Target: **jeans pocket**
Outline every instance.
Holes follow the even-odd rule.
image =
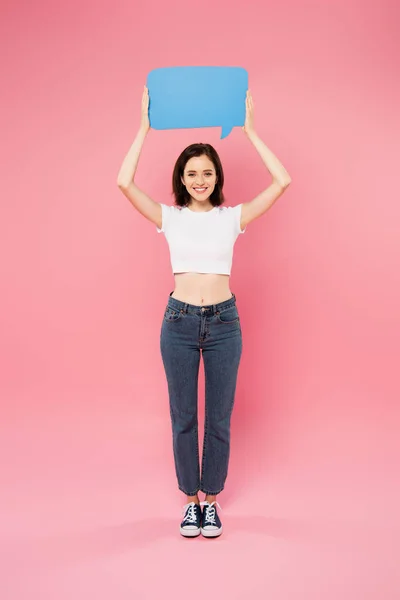
[[[217,313],[216,315],[219,322],[227,324],[237,323],[239,320],[239,316],[238,311],[236,305],[234,305]]]
[[[169,322],[174,322],[178,321],[181,317],[182,315],[182,311],[177,310],[167,306],[165,310],[164,317],[164,321]]]

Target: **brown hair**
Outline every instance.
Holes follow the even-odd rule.
[[[213,191],[210,197],[210,201],[213,206],[220,206],[225,200],[223,193],[224,176],[221,162],[217,152],[210,144],[197,143],[189,146],[182,151],[175,164],[172,180],[173,194],[175,197],[175,204],[179,206],[186,206],[189,200],[190,196],[181,180],[187,161],[193,157],[197,157],[205,155],[210,159],[213,164],[216,171],[217,182]]]

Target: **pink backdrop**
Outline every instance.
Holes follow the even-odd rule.
[[[2,3],[0,23],[2,63],[1,160],[1,466],[2,600],[104,598],[150,600],[161,597],[201,599],[211,590],[222,599],[394,599],[399,597],[399,349],[400,319],[398,162],[400,157],[399,6],[394,1],[276,2],[255,1],[238,5],[228,1],[192,3],[74,2]],[[230,470],[225,491],[219,496],[225,533],[218,541],[182,539],[178,530],[184,496],[178,491],[174,472],[167,389],[159,348],[160,321],[173,283],[166,241],[128,202],[116,187],[117,172],[139,126],[141,95],[148,71],[159,66],[222,65],[246,67],[255,103],[257,132],[287,168],[294,181],[282,198],[237,241],[231,284],[241,313],[244,343],[233,421]],[[149,132],[137,174],[138,184],[157,201],[170,203],[173,162],[186,144],[208,141],[220,152],[225,171],[227,204],[249,201],[271,181],[254,148],[239,128],[223,141],[219,129]],[[200,429],[203,425],[203,372],[200,381]]]

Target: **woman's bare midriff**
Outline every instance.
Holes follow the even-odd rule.
[[[172,297],[184,302],[198,306],[203,306],[220,303],[231,298],[232,294],[230,290],[229,283],[230,278],[229,275],[201,273],[191,273],[175,273],[175,288]]]

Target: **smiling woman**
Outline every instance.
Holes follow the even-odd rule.
[[[229,278],[231,271],[234,245],[239,235],[245,232],[247,224],[265,212],[283,192],[290,183],[290,177],[280,162],[256,135],[253,126],[253,104],[249,92],[246,98],[246,120],[243,129],[257,150],[273,178],[272,184],[251,202],[238,204],[232,207],[223,206],[225,199],[223,194],[224,174],[219,156],[211,145],[203,143],[192,144],[179,155],[173,171],[172,182],[175,205],[158,204],[151,199],[135,185],[134,177],[143,143],[150,126],[148,116],[149,99],[146,87],[142,99],[142,123],[136,138],[121,167],[118,177],[118,186],[138,211],[155,224],[159,233],[163,232],[168,243],[172,268],[175,278],[175,289],[170,293],[165,309],[161,327],[160,348],[168,384],[174,456],[178,487],[188,498],[179,532],[188,538],[202,534],[207,537],[216,537],[222,534],[222,525],[218,515],[216,497],[224,488],[227,475],[230,450],[230,421],[234,403],[237,375],[242,352],[242,331],[235,295],[230,291]],[[198,457],[197,388],[200,356],[203,356],[206,382],[206,417],[201,476]],[[206,494],[205,502],[200,503],[197,495],[200,490]],[[200,504],[206,506],[202,514]]]
[[[173,172],[172,179],[173,192],[177,206],[185,206],[190,205],[193,211],[199,211],[208,210],[212,207],[222,205],[225,199],[222,190],[224,182],[224,175],[222,165],[219,156],[215,150],[210,144],[198,143],[188,147],[181,153],[176,162]]]
[[[197,194],[203,194],[208,190],[214,190],[216,179],[216,174],[213,166],[210,160],[205,156],[199,156],[201,157],[196,157],[189,160],[184,171],[184,176],[182,177],[182,181],[185,186],[191,185],[191,187]],[[193,185],[189,184],[191,179],[193,183]],[[199,171],[194,170],[197,167]],[[205,165],[206,168],[202,169]],[[206,184],[202,183],[206,181]]]
[[[175,205],[169,215],[163,214],[163,219],[170,218],[171,226],[168,232],[163,226],[158,230],[164,232],[169,246],[173,271],[175,275],[175,287],[172,297],[195,305],[203,306],[223,301],[233,296],[228,285],[232,261],[233,246],[236,238],[230,237],[236,227],[227,223],[236,217],[240,221],[241,205],[237,206],[233,215],[232,208],[221,208],[216,214],[214,208],[221,207],[225,200],[223,192],[224,174],[220,158],[215,149],[210,144],[198,143],[185,148],[177,159],[172,176],[172,183]],[[201,215],[210,214],[210,218],[204,221],[188,219],[188,213],[196,213],[200,219]],[[178,253],[184,254],[185,260],[178,260]],[[173,226],[172,222],[179,223],[179,233],[177,233],[177,225]],[[225,258],[221,257],[225,251]]]

